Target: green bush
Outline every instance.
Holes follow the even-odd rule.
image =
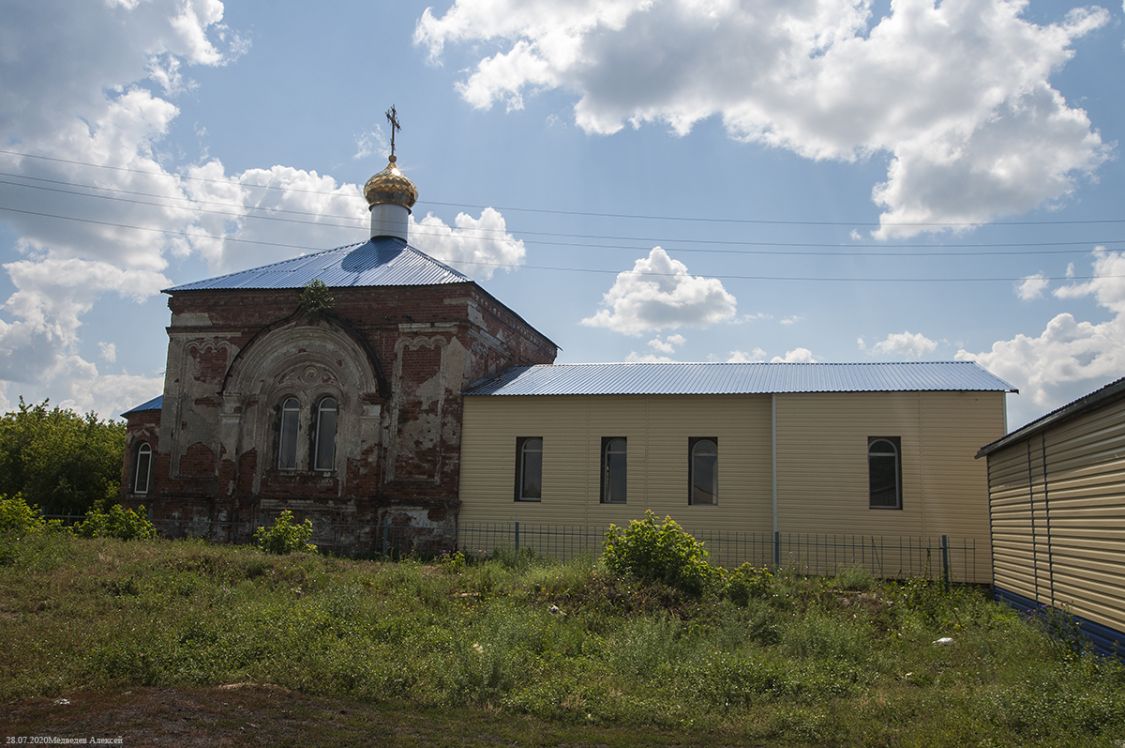
[[[721,573],[708,562],[708,554],[702,542],[682,529],[670,516],[661,521],[652,511],[647,511],[642,519],[633,520],[623,529],[611,524],[607,532],[603,559],[607,568],[618,573],[628,574],[644,581],[661,582],[688,594],[697,595],[716,586],[721,581]]]
[[[850,591],[870,591],[878,587],[878,583],[868,570],[859,566],[852,566],[840,570],[835,579],[835,585],[838,589]]]
[[[775,576],[767,567],[756,567],[749,563],[745,563],[727,573],[724,580],[724,595],[739,606],[745,607],[751,598],[767,598],[775,594]]]
[[[81,415],[69,409],[49,408],[47,401],[29,406],[21,398],[16,410],[0,415],[0,494],[14,496],[17,492],[30,497],[48,514],[83,514],[98,500],[117,493],[121,471],[125,438],[125,423],[101,419],[93,413]]]
[[[8,536],[19,537],[41,533],[54,523],[49,524],[42,516],[38,507],[29,505],[19,492],[10,497],[0,495],[0,536]]]
[[[148,540],[156,537],[156,529],[147,516],[143,505],[134,510],[115,504],[106,509],[102,503],[98,502],[86,514],[83,520],[74,526],[74,533],[82,537],[93,538],[108,537],[126,540]]]
[[[313,528],[312,521],[308,518],[302,523],[295,522],[292,510],[285,510],[280,513],[271,526],[257,528],[254,533],[253,539],[258,548],[269,553],[284,554],[295,552],[317,553],[317,546],[309,542],[312,536]]]

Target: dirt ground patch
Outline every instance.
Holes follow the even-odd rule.
[[[130,748],[149,746],[218,747],[233,746],[515,746],[615,746],[638,745],[683,746],[698,744],[699,736],[628,728],[553,724],[534,719],[476,710],[417,709],[408,705],[355,703],[310,696],[266,684],[237,683],[213,688],[143,688],[109,692],[79,692],[59,698],[37,698],[5,705],[0,712],[0,741],[12,737],[42,737],[93,740],[121,740],[120,745]]]

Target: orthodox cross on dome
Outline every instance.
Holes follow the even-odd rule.
[[[395,151],[396,145],[396,130],[401,130],[401,125],[398,120],[396,107],[393,105],[385,114],[387,119],[390,124],[391,134],[391,151],[389,160],[393,163],[396,159]]]

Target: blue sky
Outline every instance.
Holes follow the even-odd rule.
[[[110,416],[162,390],[168,310],[160,288],[366,238],[366,212],[358,187],[385,164],[385,108],[398,106],[400,164],[420,188],[412,243],[462,269],[562,346],[560,362],[641,359],[847,361],[975,359],[1022,390],[1009,401],[1014,426],[1125,373],[1125,174],[1120,152],[1125,124],[1123,8],[1117,4],[815,0],[550,2],[336,3],[221,4],[215,0],[110,0],[58,7],[48,2],[11,3],[0,26],[6,55],[0,66],[0,254],[0,406],[43,398]]]

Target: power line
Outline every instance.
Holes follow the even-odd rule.
[[[797,254],[839,256],[950,256],[988,254],[1002,255],[1045,254],[1070,254],[1076,250],[1002,252],[949,252],[932,249],[939,246],[948,249],[980,249],[1000,247],[1083,247],[1097,245],[1125,243],[1125,239],[1097,239],[1072,241],[1022,242],[985,242],[938,245],[923,243],[866,243],[790,242],[706,239],[679,239],[553,232],[521,231],[509,228],[501,229],[472,227],[455,229],[461,233],[478,232],[477,238],[492,238],[486,235],[479,237],[480,232],[500,233],[505,236],[510,234],[632,241],[664,245],[677,242],[725,246],[778,247],[817,247],[836,248],[844,251],[830,253],[774,251],[695,250],[681,247],[673,250],[680,252],[704,252],[734,254],[767,254],[790,255]],[[135,199],[88,193],[56,187],[28,184],[0,179],[0,184],[24,188],[161,208],[184,209],[206,214],[345,229],[367,227],[367,222],[335,223],[198,208],[188,208]],[[162,199],[186,201],[191,203],[229,205],[254,210],[276,210],[219,201],[202,201],[184,197],[165,196],[52,180],[42,180],[54,183],[131,194],[145,194]],[[645,249],[639,246],[544,241],[528,239],[526,243],[559,246],[636,250]],[[906,255],[894,252],[854,252],[853,248],[906,249],[931,249],[931,252],[912,252]],[[416,224],[413,234],[419,236],[446,236],[440,232],[427,232],[421,224]],[[333,215],[275,209],[282,212],[306,215]]]
[[[991,225],[1020,226],[1118,224],[1125,223],[1125,218],[1012,220],[1008,221],[931,221],[903,222],[837,221],[802,219],[773,219],[633,214],[514,206],[486,205],[462,202],[446,202],[434,200],[421,200],[424,204],[481,209],[489,207],[504,211],[607,218],[712,223],[754,224],[761,225],[924,227],[973,227]],[[337,196],[347,199],[360,199],[329,191],[242,182],[238,180],[187,176],[134,168],[101,164],[85,161],[33,154],[9,149],[0,149],[0,153],[21,157],[159,177],[173,177],[179,180],[242,186],[261,189]]]
[[[958,282],[1022,282],[1026,277],[837,277],[815,276],[770,276],[723,274],[700,274],[700,277],[730,280],[825,282],[900,282],[904,283],[925,282],[953,283]],[[502,263],[493,263],[478,261],[458,260],[456,264],[503,268],[513,268],[561,272],[584,272],[615,275],[623,273],[647,277],[680,277],[684,274],[643,271],[558,266],[524,265],[514,266]],[[43,217],[122,228],[134,229],[188,237],[217,238],[209,234],[201,234],[72,217],[0,206],[0,210]],[[1125,278],[1121,275],[1039,276],[1043,281],[1076,281],[1102,279]],[[277,247],[307,249],[316,248],[270,241],[229,238],[225,240]]]

